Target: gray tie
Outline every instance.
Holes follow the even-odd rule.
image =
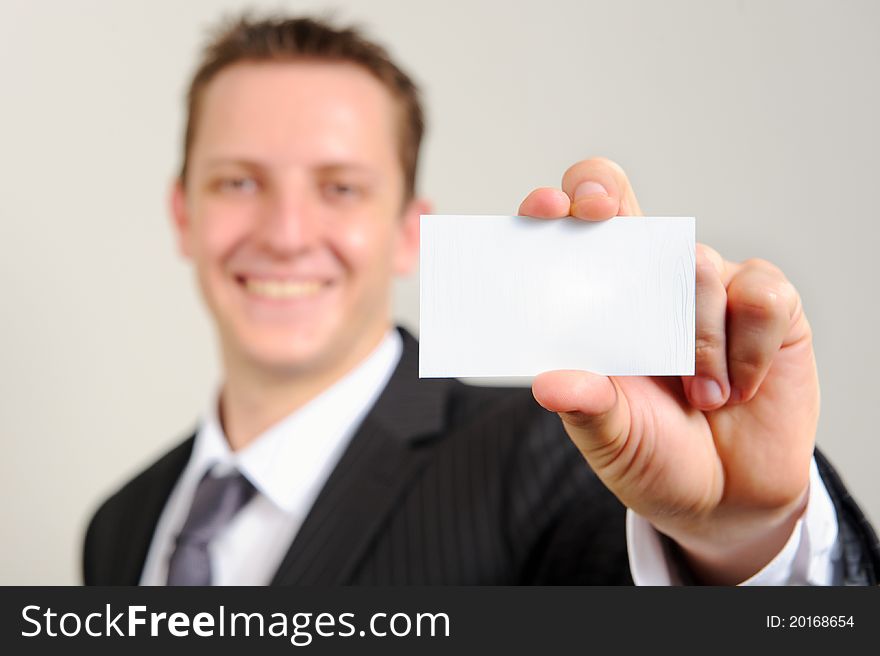
[[[206,586],[212,584],[211,565],[208,552],[208,545],[255,493],[255,487],[237,471],[219,478],[207,473],[198,485],[189,514],[177,538],[175,548],[169,561],[167,586]]]

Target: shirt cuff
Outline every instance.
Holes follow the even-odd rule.
[[[834,583],[835,565],[839,557],[837,516],[814,459],[810,468],[810,489],[806,510],[795,526],[791,536],[780,552],[761,570],[739,585],[830,585]],[[675,564],[669,557],[663,543],[663,537],[647,520],[631,510],[627,510],[626,529],[630,569],[635,585],[681,585],[683,580]]]

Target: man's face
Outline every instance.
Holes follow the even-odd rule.
[[[415,201],[403,207],[403,173],[398,156],[397,111],[390,93],[367,72],[351,64],[309,63],[245,63],[223,70],[204,90],[196,135],[191,148],[186,188],[176,185],[172,202],[182,252],[194,261],[202,292],[218,326],[227,367],[247,366],[282,375],[332,375],[342,373],[364,357],[389,327],[391,277],[410,270],[418,250],[418,216],[424,206]]]

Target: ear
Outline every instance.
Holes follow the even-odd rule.
[[[169,196],[169,200],[175,233],[177,238],[178,248],[182,256],[188,259],[192,258],[191,237],[191,224],[186,203],[186,193],[182,182],[180,178],[176,178],[172,185]]]
[[[394,273],[399,276],[405,276],[412,272],[418,259],[420,240],[420,215],[425,214],[431,214],[432,204],[424,198],[413,198],[406,207],[402,216],[399,237],[394,256]]]

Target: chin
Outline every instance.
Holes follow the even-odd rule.
[[[306,373],[331,367],[333,361],[337,360],[341,354],[338,348],[334,348],[326,337],[317,337],[305,336],[295,333],[274,336],[264,337],[258,341],[253,341],[243,349],[249,360],[258,365],[260,369],[293,375]]]
[[[345,313],[326,312],[321,315],[315,313],[310,316],[286,317],[286,321],[276,322],[255,321],[245,314],[238,314],[222,322],[226,326],[224,348],[231,354],[239,354],[230,361],[246,362],[251,367],[271,375],[288,377],[301,376],[323,377],[327,375],[335,377],[364,346],[364,339],[372,332],[370,320],[359,322],[349,317],[349,322],[361,324],[362,331],[343,330]]]

